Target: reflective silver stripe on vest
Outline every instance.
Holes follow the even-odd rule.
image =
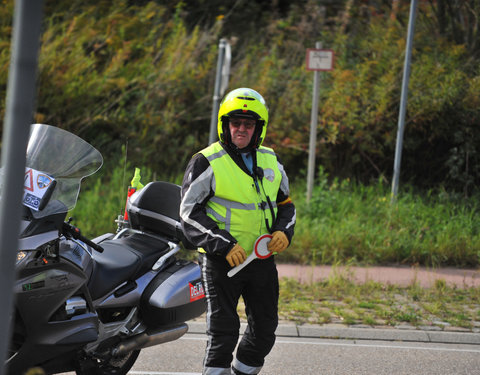
[[[210,162],[216,159],[221,157],[227,153],[224,149],[221,149],[221,150],[205,158]]]
[[[246,210],[256,210],[256,206],[255,203],[247,204],[242,203],[221,198],[214,196],[209,200],[220,205],[224,206],[226,210],[226,215],[224,219],[220,214],[216,213],[213,209],[207,208],[207,212],[211,214],[219,221],[225,223],[225,230],[230,232],[231,226],[231,209]]]
[[[233,363],[233,367],[237,370],[245,374],[258,374],[262,368],[262,366],[258,367],[249,366],[241,362],[236,358],[235,358]]]
[[[220,222],[226,223],[226,218],[222,216],[218,213],[212,209],[208,207],[206,208],[206,212],[210,214],[216,219]]]
[[[254,203],[246,204],[221,198],[214,196],[209,200],[215,203],[217,203],[227,208],[228,209],[251,210],[255,210],[256,208],[256,204]]]
[[[276,152],[271,151],[271,150],[259,148],[258,150],[257,148],[257,152],[259,152],[265,154],[269,154],[275,156],[276,156],[275,153]]]
[[[276,208],[277,207],[277,203],[275,200],[274,202],[270,202],[272,203],[272,207]],[[268,206],[268,203],[267,204]]]

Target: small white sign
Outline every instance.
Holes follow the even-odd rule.
[[[53,178],[42,172],[29,168],[25,170],[23,203],[26,206],[38,211],[41,201],[43,197],[46,192],[48,187],[54,180]]]
[[[334,54],[333,50],[323,49],[307,49],[306,60],[306,69],[312,71],[324,71],[333,70]]]

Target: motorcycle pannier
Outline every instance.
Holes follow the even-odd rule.
[[[181,198],[181,187],[175,184],[159,181],[149,183],[140,190],[134,193],[129,199],[127,206],[129,221],[132,228],[156,233],[164,236],[168,239],[177,242],[181,240],[186,249],[195,249],[195,247],[185,239],[181,227],[179,215],[179,210]]]
[[[182,260],[178,260],[163,270],[153,279],[144,292],[141,299],[140,310],[142,317],[149,326],[155,326],[172,325],[192,319],[202,314],[206,308],[204,289],[203,284],[201,280],[200,269],[198,265],[190,261]]]

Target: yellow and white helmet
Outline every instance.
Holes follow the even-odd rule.
[[[238,88],[228,93],[224,98],[220,104],[217,129],[219,138],[223,143],[231,145],[229,126],[229,121],[230,117],[239,117],[252,118],[256,120],[256,127],[249,147],[256,148],[260,146],[265,138],[268,121],[268,108],[264,99],[257,91],[249,88]]]

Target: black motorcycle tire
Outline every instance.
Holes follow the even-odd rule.
[[[127,375],[128,372],[134,364],[140,353],[140,350],[134,350],[120,357],[115,357],[108,360],[97,360],[96,367],[92,369],[90,363],[88,370],[80,370],[78,369],[75,371],[77,375]]]

